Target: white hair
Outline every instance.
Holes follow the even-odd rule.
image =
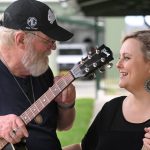
[[[14,36],[17,31],[18,30],[10,29],[6,28],[2,26],[0,26],[0,45],[7,45],[8,47],[13,45],[14,41]]]

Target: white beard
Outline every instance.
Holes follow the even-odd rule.
[[[27,51],[25,55],[23,56],[22,61],[23,64],[26,70],[28,70],[30,74],[34,76],[38,76],[44,73],[48,68],[48,62],[49,62],[48,58],[49,52],[45,52],[45,53],[43,52],[39,53],[41,52],[36,52],[36,50],[34,50],[32,46],[29,45],[27,49],[26,49]]]

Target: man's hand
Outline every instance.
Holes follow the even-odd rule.
[[[70,105],[74,103],[75,101],[76,95],[75,86],[72,84],[70,84],[64,91],[57,96],[55,100],[58,104],[59,105],[66,105],[64,104],[69,105]],[[55,82],[61,78],[60,76],[58,77],[59,76],[55,77]]]
[[[10,115],[0,116],[0,138],[3,138],[10,143],[14,144],[20,142],[23,137],[28,137],[28,132],[26,128],[24,123],[21,118],[16,115],[12,114],[8,114]]]

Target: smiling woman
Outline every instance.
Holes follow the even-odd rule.
[[[150,98],[149,100],[150,94],[150,43],[150,30],[141,30],[143,31],[138,31],[130,34],[124,37],[120,51],[120,56],[119,60],[116,65],[117,68],[120,74],[119,87],[126,89],[129,93],[126,95],[120,96],[112,99],[104,104],[102,108],[97,115],[85,134],[81,140],[78,144],[74,144],[66,147],[62,150],[95,150],[99,149],[112,150],[130,150],[128,149],[136,150],[140,150],[143,146],[142,150],[146,150],[150,149]]]

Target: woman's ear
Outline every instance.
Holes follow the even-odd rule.
[[[24,41],[25,37],[25,33],[21,31],[20,31],[16,33],[15,36],[15,42],[16,46],[22,49],[25,47],[24,43],[25,45]]]

